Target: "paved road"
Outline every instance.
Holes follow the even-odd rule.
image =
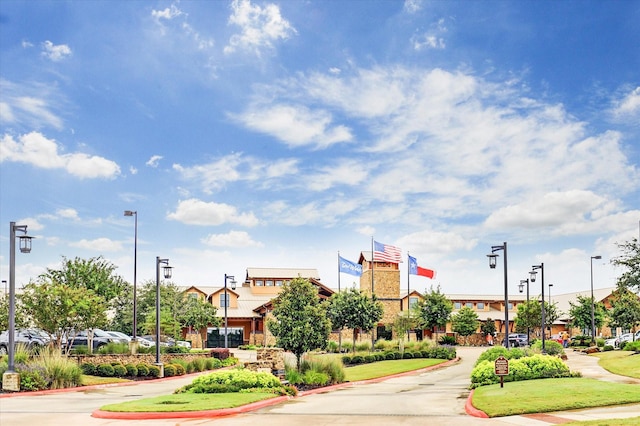
[[[174,389],[192,381],[193,377],[182,377],[156,382],[36,395],[0,398],[0,425],[22,426],[73,425],[101,426],[126,425],[148,426],[153,425],[224,426],[229,425],[274,426],[307,424],[311,426],[322,425],[363,425],[372,426],[393,424],[466,425],[505,425],[538,426],[563,423],[572,419],[579,420],[640,416],[640,404],[623,407],[577,411],[528,416],[514,416],[495,419],[481,419],[465,414],[464,405],[468,395],[469,374],[477,357],[485,348],[457,348],[461,362],[444,369],[394,378],[375,383],[360,384],[321,394],[310,395],[258,410],[230,417],[212,419],[118,420],[92,418],[90,413],[105,404],[171,393]],[[609,374],[597,366],[597,359],[570,351],[569,364],[572,370],[581,370],[585,376],[602,379],[631,382],[635,380]]]

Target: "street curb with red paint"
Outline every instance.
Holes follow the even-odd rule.
[[[471,391],[466,401],[465,406],[465,412],[470,415],[474,417],[485,418],[489,418],[489,416],[484,412],[478,409],[473,406],[472,401],[474,390],[471,390]]]

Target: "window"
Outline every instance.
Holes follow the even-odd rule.
[[[225,294],[224,292],[220,294],[220,307],[229,307],[229,300],[227,296],[229,295],[227,294]]]
[[[411,308],[416,305],[418,301],[418,297],[409,297],[409,308]]]
[[[267,285],[265,286],[274,286],[274,281],[272,280],[266,280],[265,284]]]
[[[514,304],[512,303],[508,303],[508,310],[513,310],[514,306]]]
[[[196,293],[191,292],[189,293],[188,294],[188,298],[192,300],[197,300],[198,298],[198,294]]]
[[[476,306],[478,310],[483,310],[485,309],[485,305],[484,302],[478,302]]]
[[[461,302],[455,302],[454,304],[454,308],[457,309],[461,309]]]
[[[473,309],[473,303],[471,302],[466,302],[465,305],[467,307]]]
[[[276,286],[281,287],[283,284],[283,280],[276,280],[275,283]]]
[[[264,284],[263,280],[256,280],[255,282],[255,286],[264,286]]]

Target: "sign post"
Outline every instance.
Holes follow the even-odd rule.
[[[501,388],[503,388],[504,380],[504,376],[509,375],[509,364],[508,360],[504,356],[500,356],[495,360],[494,367],[494,373],[500,377],[500,382]]]

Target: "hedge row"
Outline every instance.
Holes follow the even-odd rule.
[[[127,378],[144,377],[157,378],[160,374],[160,368],[154,364],[144,363],[140,363],[136,364],[132,363],[124,364],[116,361],[111,363],[106,363],[96,364],[89,362],[84,362],[80,366],[84,375],[89,375],[107,377],[118,377]],[[237,359],[233,358],[226,358],[224,361],[216,358],[197,358],[187,362],[181,359],[173,359],[164,365],[164,376],[167,377],[208,370],[212,370],[237,363]]]
[[[450,360],[456,358],[456,352],[455,348],[447,346],[439,346],[419,351],[407,351],[403,353],[396,351],[375,352],[370,354],[362,355],[346,355],[341,358],[344,365],[354,365],[386,360],[410,359],[417,358],[444,359]]]

